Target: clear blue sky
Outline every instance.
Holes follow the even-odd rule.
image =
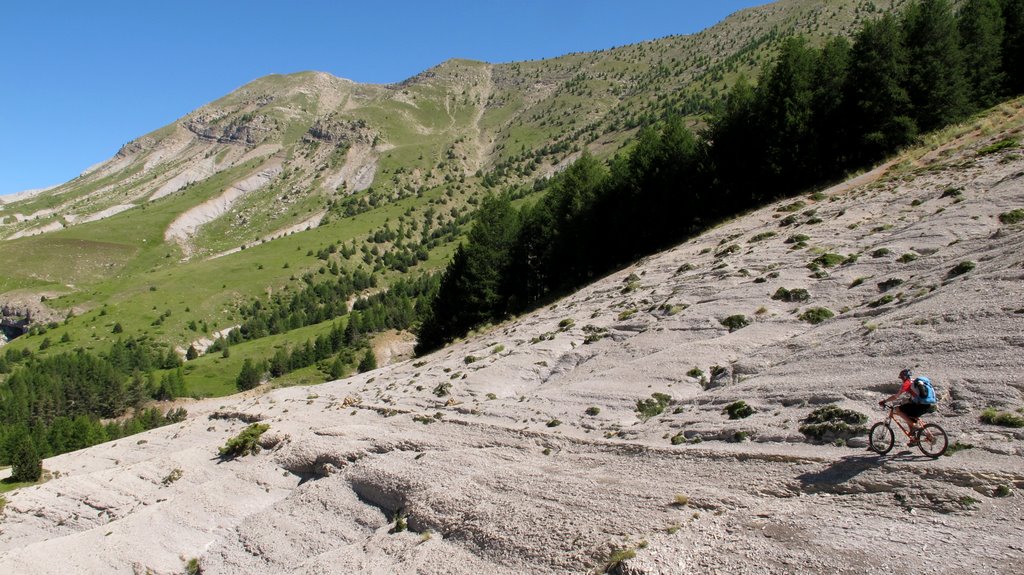
[[[73,178],[89,166],[111,157],[124,143],[164,125],[254,79],[268,74],[317,70],[364,83],[398,82],[450,58],[467,58],[495,63],[555,57],[566,53],[602,49],[664,36],[700,31],[740,8],[761,4],[768,0],[526,0],[502,2],[495,0],[375,0],[351,1],[177,0],[154,2],[146,0],[10,0],[0,15],[0,187],[1,194],[58,184]]]

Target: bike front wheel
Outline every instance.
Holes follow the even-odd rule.
[[[871,427],[869,435],[869,448],[876,453],[883,455],[889,452],[893,447],[895,440],[894,432],[891,427],[884,422],[878,422]]]
[[[946,450],[948,446],[948,438],[946,433],[938,424],[930,423],[925,425],[917,432],[916,436],[920,451],[929,457],[936,458],[940,457]]]

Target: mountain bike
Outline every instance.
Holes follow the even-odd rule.
[[[946,433],[939,425],[932,423],[926,424],[912,432],[904,424],[901,417],[894,417],[895,404],[887,403],[881,408],[888,411],[888,415],[884,420],[876,423],[871,427],[869,434],[869,449],[881,455],[888,453],[893,447],[895,443],[895,435],[893,429],[893,423],[902,431],[910,441],[909,445],[914,445],[915,440],[918,448],[928,457],[937,458],[945,452],[948,446],[948,438]]]

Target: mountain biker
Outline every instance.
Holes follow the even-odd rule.
[[[911,437],[918,428],[918,421],[921,416],[933,409],[934,404],[925,402],[926,398],[920,398],[913,382],[914,377],[911,369],[903,369],[899,374],[901,385],[900,389],[893,395],[879,402],[880,407],[887,402],[893,402],[904,393],[910,394],[910,400],[896,407],[895,412],[909,425]],[[916,445],[917,440],[913,438],[908,445]]]

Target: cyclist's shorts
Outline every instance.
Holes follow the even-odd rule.
[[[916,419],[920,417],[924,414],[932,410],[933,406],[928,404],[918,404],[913,402],[900,405],[898,409],[909,417]]]

